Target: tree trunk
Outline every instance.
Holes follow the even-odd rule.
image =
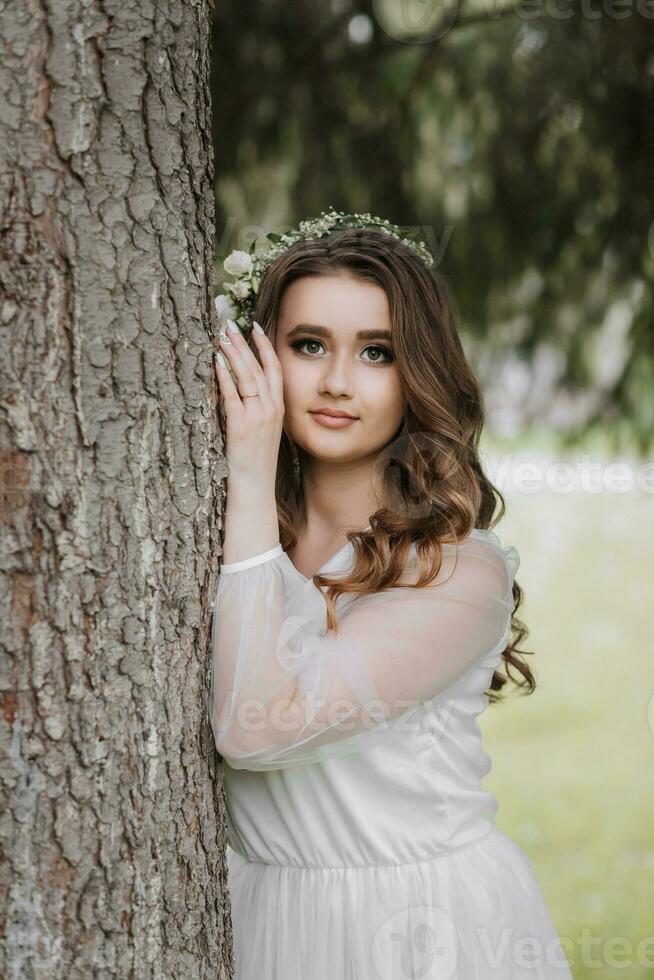
[[[227,467],[217,451],[216,383],[212,365],[212,302],[215,286],[209,79],[209,0],[105,0],[101,4],[82,0],[0,2],[0,329],[2,333],[0,444],[5,549],[0,570],[3,635],[1,674],[0,841],[1,976],[15,978],[228,978],[233,969],[224,844],[222,774],[207,718],[209,630],[219,548],[219,514],[214,504]]]

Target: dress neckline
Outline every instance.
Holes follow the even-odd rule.
[[[315,575],[319,574],[326,570],[342,553],[346,549],[351,547],[351,542],[346,541],[340,548],[329,557],[325,561],[314,574],[314,576],[310,577],[305,576],[294,564],[287,552],[284,552],[291,566],[298,575],[302,578],[304,582],[312,582]],[[370,524],[362,530],[366,531],[372,529]]]
[[[323,563],[311,578],[304,575],[294,564],[286,551],[282,552],[286,557],[291,567],[302,580],[306,583],[312,582],[315,575],[320,574],[329,568],[345,550],[351,547],[351,542],[347,541]],[[510,548],[508,549],[502,548],[500,539],[496,533],[489,529],[474,528],[469,533],[469,537],[478,537],[493,542],[504,552],[511,552],[515,549]],[[370,523],[363,531],[370,530],[371,526]]]

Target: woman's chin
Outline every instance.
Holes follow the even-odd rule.
[[[324,436],[314,437],[297,443],[298,447],[308,456],[317,461],[328,463],[343,463],[355,461],[365,456],[366,452],[365,448],[357,445],[354,441],[338,440],[334,437],[340,434],[327,432]]]

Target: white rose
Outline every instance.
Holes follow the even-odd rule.
[[[240,250],[233,250],[230,254],[223,262],[223,266],[226,272],[230,275],[236,276],[251,275],[253,264],[251,256],[247,252]]]
[[[214,303],[217,315],[221,323],[225,322],[228,318],[235,318],[236,312],[229,299],[226,295],[220,294],[214,298]]]
[[[250,283],[242,280],[238,280],[235,282],[226,284],[225,289],[235,297],[240,300],[246,298],[250,292]]]

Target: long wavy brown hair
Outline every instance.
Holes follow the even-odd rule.
[[[383,287],[389,304],[393,353],[406,395],[405,417],[390,443],[380,451],[376,467],[385,504],[370,517],[371,529],[345,533],[354,550],[353,568],[347,579],[315,574],[312,580],[325,596],[328,629],[337,630],[336,599],[342,593],[366,595],[394,587],[404,571],[414,543],[420,574],[414,588],[427,586],[438,574],[442,561],[441,543],[456,543],[474,528],[491,529],[505,513],[505,500],[482,470],[478,448],[485,417],[481,390],[465,356],[459,336],[460,314],[449,284],[441,273],[428,267],[407,244],[373,227],[345,229],[324,237],[294,243],[269,266],[261,280],[253,315],[263,326],[274,345],[282,297],[286,288],[300,277],[348,275]],[[299,450],[284,430],[280,446],[276,479],[276,494],[281,544],[286,552],[297,542],[297,529],[307,523]],[[515,579],[512,588],[514,604],[507,648],[502,652],[506,676],[496,669],[487,693],[490,704],[502,699],[497,692],[511,679],[524,694],[531,694],[537,685],[524,656],[533,652],[517,649],[530,631],[516,615],[524,594]]]

